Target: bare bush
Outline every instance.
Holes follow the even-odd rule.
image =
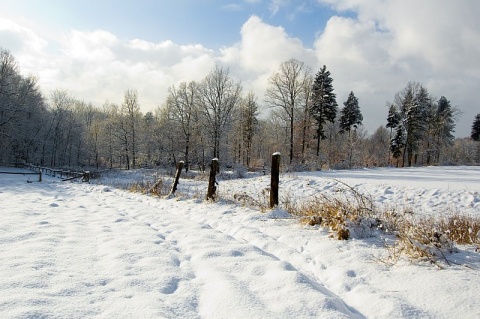
[[[345,184],[344,187],[337,191],[337,196],[318,195],[308,200],[303,199],[299,201],[289,196],[283,199],[283,205],[286,211],[297,217],[305,224],[327,228],[332,231],[330,236],[341,240],[352,238],[366,238],[380,234],[389,235],[393,238],[386,246],[388,253],[387,259],[388,263],[396,263],[400,257],[404,256],[412,260],[427,261],[438,265],[439,261],[450,265],[449,255],[458,252],[456,244],[480,244],[480,218],[455,214],[449,216],[429,217],[416,217],[415,212],[408,209],[401,211],[392,209],[382,210],[374,206],[372,200]]]

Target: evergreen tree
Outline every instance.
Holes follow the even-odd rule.
[[[480,113],[478,114],[477,114],[472,125],[471,134],[471,138],[475,141],[480,141]]]
[[[399,115],[397,107],[393,104],[391,104],[389,108],[388,116],[387,119],[387,123],[386,127],[391,129],[391,131],[397,127],[400,122],[400,115]]]
[[[390,144],[389,151],[391,151],[392,147],[393,138],[392,137],[393,130],[397,128],[397,127],[400,123],[400,115],[397,108],[394,104],[390,104],[388,113],[387,120],[386,128],[390,128],[390,133],[389,135],[391,143]],[[390,159],[390,154],[389,157]]]
[[[402,150],[404,147],[406,143],[405,142],[405,131],[403,126],[399,125],[398,125],[395,130],[395,135],[390,144],[390,151],[392,152],[392,156],[397,160],[396,166],[399,167],[399,159],[402,155]]]
[[[436,149],[438,149],[437,144],[438,127],[437,122],[438,109],[436,103],[429,103],[427,107],[424,111],[425,121],[426,125],[425,128],[425,132],[422,143],[422,148],[426,154],[426,164],[430,165],[434,157]]]
[[[334,91],[332,84],[333,80],[330,75],[330,72],[326,70],[325,64],[322,69],[316,74],[312,88],[312,97],[310,109],[311,114],[317,123],[317,156],[319,155],[320,141],[321,140],[326,138],[324,125],[327,121],[333,123],[336,117],[337,109],[336,94],[332,91]]]
[[[339,122],[340,128],[340,133],[348,132],[350,133],[352,126],[356,130],[358,126],[362,124],[363,119],[363,115],[361,113],[358,102],[358,98],[356,98],[353,92],[350,92],[349,96],[346,102],[344,102],[344,107],[341,111],[340,124]]]
[[[454,139],[453,133],[455,126],[455,111],[452,107],[449,101],[443,96],[442,96],[437,103],[437,108],[436,119],[434,122],[437,129],[436,139],[437,138],[436,144],[437,148],[437,164],[440,159],[440,154],[444,149],[453,145]]]
[[[403,146],[403,167],[408,160],[408,167],[415,163],[419,151],[419,147],[426,130],[426,111],[431,102],[428,92],[421,84],[410,82],[404,90],[396,94],[394,107],[398,110],[398,115],[394,114],[392,106],[391,116],[387,125],[392,128],[395,123],[397,123],[395,128],[396,136],[392,141],[399,137],[400,129],[404,141]],[[394,148],[398,147],[398,143],[391,146]],[[398,122],[394,118],[398,116]]]
[[[407,95],[405,99],[405,103],[403,106],[405,110],[406,131],[407,135],[404,156],[407,155],[408,165],[409,166],[416,162],[416,158],[419,151],[419,146],[426,129],[426,118],[425,116],[427,107],[431,103],[429,95],[426,89],[421,84],[416,83],[411,85],[408,89]]]
[[[339,122],[340,130],[340,134],[343,134],[344,132],[348,132],[348,142],[349,146],[348,163],[350,168],[352,164],[352,159],[353,149],[355,142],[355,134],[352,136],[351,132],[352,126],[354,129],[354,133],[356,133],[358,126],[362,124],[363,118],[358,104],[358,100],[355,96],[353,92],[350,92],[348,99],[344,103],[344,107],[341,111],[340,121]]]

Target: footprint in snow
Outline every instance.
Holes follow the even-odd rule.
[[[388,187],[384,190],[384,194],[387,195],[395,193]]]
[[[356,277],[356,272],[353,270],[348,270],[346,273],[347,276],[350,277]]]
[[[60,206],[56,203],[52,203],[48,206],[53,207],[58,207]]]
[[[164,294],[171,294],[175,293],[178,288],[179,283],[179,279],[177,278],[171,278],[165,285],[159,289],[160,292]]]

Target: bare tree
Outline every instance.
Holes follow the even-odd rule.
[[[269,79],[269,86],[266,93],[266,102],[272,107],[277,108],[281,108],[284,112],[289,122],[290,136],[290,141],[289,160],[291,164],[293,162],[294,142],[294,124],[296,120],[295,116],[298,109],[304,106],[305,101],[304,96],[307,84],[310,79],[311,70],[304,63],[295,59],[291,59],[280,64],[280,70],[272,74],[272,75]]]
[[[138,101],[138,95],[136,90],[126,90],[124,98],[124,102],[122,105],[122,114],[125,118],[126,122],[124,127],[126,135],[125,139],[130,140],[131,149],[132,163],[133,168],[137,167],[136,166],[136,153],[137,149],[136,136],[136,131],[140,115],[140,107]],[[129,165],[126,166],[129,168]]]
[[[185,140],[185,170],[188,172],[190,164],[190,160],[189,156],[190,152],[191,137],[194,127],[193,123],[197,110],[199,96],[198,85],[195,81],[187,83],[184,82],[180,83],[178,90],[173,85],[169,90],[169,94],[167,101],[172,112],[173,119],[179,123]]]
[[[199,102],[207,123],[206,129],[213,141],[213,157],[220,158],[220,141],[224,130],[231,119],[232,112],[238,105],[240,101],[242,88],[240,83],[235,83],[229,76],[229,70],[219,66],[215,66],[208,76],[203,80],[199,88]]]
[[[239,106],[234,115],[234,124],[228,135],[229,144],[233,145],[232,153],[233,155],[233,161],[236,163],[240,163],[243,165],[250,166],[254,136],[258,129],[258,109],[257,98],[253,92],[249,92],[246,97],[242,98]]]

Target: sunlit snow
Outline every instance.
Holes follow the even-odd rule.
[[[127,181],[151,177],[153,172],[136,171],[106,176],[95,184],[64,182],[46,175],[40,184],[33,175],[0,175],[0,318],[458,318],[480,318],[478,291],[480,284],[480,257],[473,247],[461,246],[458,253],[449,256],[453,265],[440,269],[432,265],[405,261],[390,267],[381,261],[386,252],[382,237],[338,241],[329,237],[327,230],[302,224],[280,209],[262,212],[223,200],[213,204],[204,201],[207,185],[205,181],[181,179],[177,197],[167,199],[121,190],[113,187]],[[306,200],[320,192],[333,193],[344,183],[371,197],[376,205],[401,209],[410,207],[415,213],[434,215],[456,212],[473,215],[480,215],[480,167],[428,167],[403,169],[372,169],[292,173],[282,174],[280,178],[280,196]],[[255,176],[239,179],[219,180],[220,199],[240,192],[255,197],[269,186],[269,176]]]

